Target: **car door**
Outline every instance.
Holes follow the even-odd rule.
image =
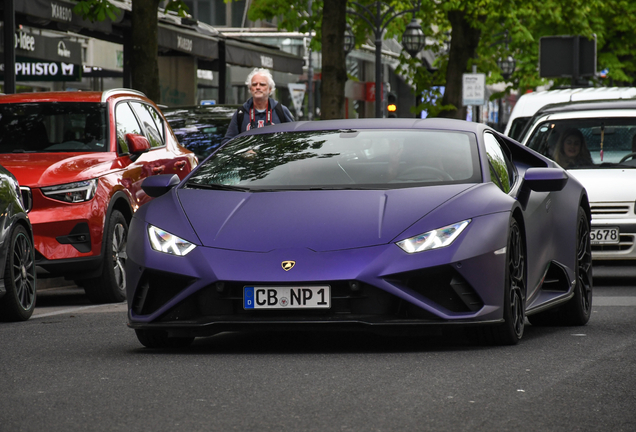
[[[544,240],[551,235],[549,230],[554,226],[553,221],[554,214],[551,210],[551,192],[541,192],[531,191],[527,205],[524,212],[524,228],[526,235],[527,281],[527,299],[531,300],[547,267],[534,264],[538,261],[549,261],[553,252],[550,248],[551,242]],[[505,144],[498,139],[495,135],[489,132],[484,132],[484,139],[488,156],[491,163],[491,178],[493,166],[492,160],[500,160],[502,167],[494,169],[500,177],[504,177],[500,180],[504,185],[503,190],[508,193],[512,192],[517,183],[521,182]]]
[[[117,151],[121,165],[125,167],[120,181],[125,188],[129,190],[137,206],[139,206],[150,200],[150,199],[141,188],[142,181],[147,177],[160,172],[153,172],[154,167],[161,165],[161,161],[157,161],[157,156],[150,151],[140,154],[135,155],[131,154],[126,139],[126,135],[130,133],[145,136],[144,130],[141,125],[138,118],[133,111],[128,100],[117,103],[115,110],[116,133],[117,145]]]
[[[182,180],[189,171],[190,165],[188,158],[183,154],[178,154],[172,151],[168,143],[168,137],[166,133],[166,124],[164,118],[151,104],[135,101],[130,104],[142,125],[151,147],[149,152],[152,157],[151,168],[152,174],[177,174]]]

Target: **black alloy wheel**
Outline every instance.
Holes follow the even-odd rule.
[[[504,322],[498,325],[473,327],[469,329],[469,336],[477,338],[480,342],[493,345],[516,345],[523,336],[525,325],[525,305],[526,283],[526,259],[524,238],[518,222],[512,217],[509,227],[509,234],[506,252],[506,270],[503,297],[503,316]]]
[[[593,288],[592,259],[590,232],[590,225],[587,215],[583,209],[580,207],[578,211],[577,225],[576,272],[575,270],[576,284],[574,288],[574,295],[572,299],[562,307],[561,316],[561,321],[562,325],[571,326],[579,326],[584,325],[588,322],[591,315]]]
[[[34,249],[32,240],[30,235],[22,225],[16,225],[10,237],[5,266],[4,281],[7,292],[0,302],[0,321],[24,321],[29,319],[33,313],[36,301],[36,277],[34,259]]]

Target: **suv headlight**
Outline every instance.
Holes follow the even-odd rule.
[[[472,220],[469,219],[415,236],[396,243],[401,249],[410,254],[443,247],[450,245],[459,235]]]
[[[84,202],[92,199],[95,194],[98,180],[96,178],[91,180],[83,181],[47,187],[42,187],[41,190],[44,195],[50,198],[65,202],[73,203]]]
[[[148,225],[148,233],[151,246],[153,250],[178,256],[185,256],[197,246],[191,243],[152,225]]]

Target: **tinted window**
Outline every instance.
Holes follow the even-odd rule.
[[[509,159],[506,155],[499,142],[495,137],[495,136],[489,133],[484,133],[484,140],[490,167],[491,180],[500,187],[506,193],[510,192],[514,179],[512,165]]]
[[[460,132],[385,130],[351,130],[347,131],[323,131],[263,134],[236,138],[226,145],[200,166],[190,183],[200,185],[234,185],[256,189],[350,188],[357,189],[413,187],[437,184],[474,183],[482,181],[474,135]]]
[[[625,117],[616,118],[599,117],[561,120],[542,122],[536,126],[526,142],[529,147],[554,160],[566,169],[593,168],[597,167],[610,168],[621,162],[625,158],[623,163],[632,164],[633,159],[628,155],[636,150],[636,117]],[[577,146],[572,141],[578,142]]]
[[[125,137],[126,134],[131,133],[141,135],[141,127],[127,102],[117,104],[116,111],[117,139],[120,152],[124,154],[129,153],[129,149]]]
[[[519,117],[514,120],[509,131],[509,136],[514,139],[520,141],[522,138],[522,133],[524,130],[530,119],[530,117]]]
[[[91,152],[107,150],[106,114],[106,106],[100,103],[73,103],[51,102],[46,103],[0,104],[0,152],[4,153],[17,152]]]
[[[151,147],[158,147],[164,145],[163,134],[158,130],[160,129],[157,124],[158,120],[156,117],[160,117],[157,112],[149,106],[145,104],[135,102],[130,105],[132,105],[136,114],[143,125],[145,131]],[[163,132],[163,122],[161,122],[161,129]]]

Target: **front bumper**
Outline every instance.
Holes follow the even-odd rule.
[[[479,243],[469,237],[484,231],[479,219],[474,220],[463,239],[469,246],[464,248],[460,239],[450,247],[409,255],[393,244],[341,251],[315,252],[305,248],[276,249],[266,253],[256,253],[216,249],[199,246],[185,257],[178,257],[154,251],[149,247],[145,222],[133,217],[128,245],[127,275],[128,325],[135,329],[162,329],[173,335],[211,335],[222,331],[268,327],[352,326],[470,324],[501,322],[505,265],[505,254],[493,254],[505,244],[505,236],[480,236]],[[303,286],[329,284],[332,292],[332,307],[327,310],[244,310],[242,292],[245,285],[273,285]],[[289,272],[282,270],[281,262],[295,260],[297,265]],[[504,227],[509,215],[501,214]]]

